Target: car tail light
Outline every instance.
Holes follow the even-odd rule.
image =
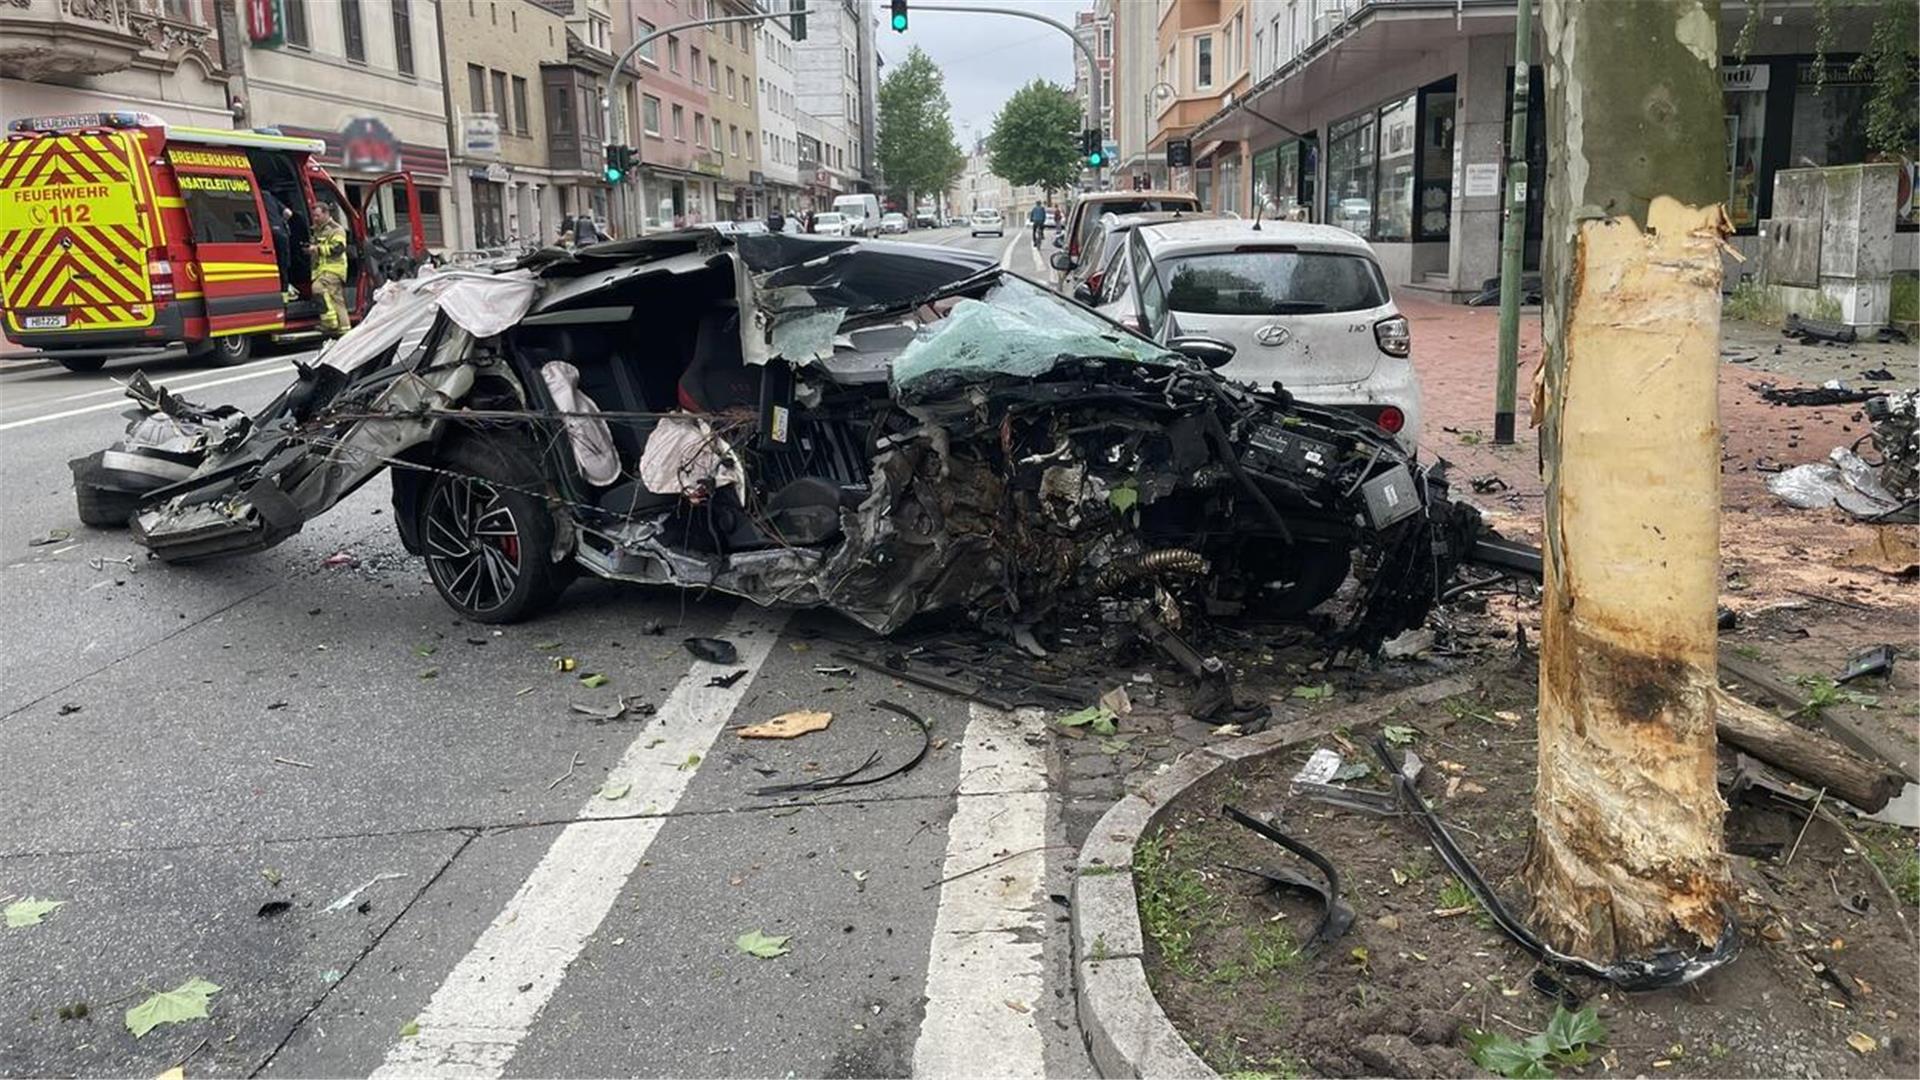
[[[1104,277],[1104,271],[1096,271],[1088,276],[1084,282],[1084,286],[1089,293],[1096,295],[1100,292]]]
[[[1397,407],[1389,405],[1382,408],[1376,418],[1376,424],[1384,431],[1390,434],[1398,434],[1405,427],[1405,417],[1403,411]]]
[[[147,269],[152,295],[155,300],[172,300],[175,295],[174,270],[172,262],[165,257],[164,249],[154,249],[149,255]]]
[[[1402,358],[1410,356],[1410,325],[1404,317],[1396,315],[1381,320],[1376,323],[1374,329],[1376,339],[1379,349],[1387,355]]]

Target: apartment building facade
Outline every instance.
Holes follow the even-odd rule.
[[[1149,150],[1163,153],[1169,137],[1193,137],[1193,165],[1168,175],[1171,185],[1195,192],[1208,207],[1237,205],[1247,169],[1248,148],[1243,137],[1198,137],[1200,127],[1229,100],[1238,100],[1252,83],[1248,53],[1249,0],[1156,0],[1154,90],[1149,96]]]
[[[7,119],[124,110],[145,112],[173,124],[226,128],[234,125],[234,105],[244,106],[244,94],[239,84],[246,39],[231,9],[222,9],[212,0],[107,0],[79,5],[60,0],[9,0],[0,6],[0,97]]]
[[[630,65],[622,103],[624,143],[639,150],[638,176],[622,185],[623,202],[632,202],[628,232],[669,229],[714,219],[717,187],[723,170],[713,137],[708,70],[711,57],[704,28],[666,35],[641,48]],[[616,18],[615,50],[622,50],[642,36],[708,16],[703,7],[690,0],[621,0]]]
[[[706,30],[711,144],[719,150],[721,169],[715,193],[718,220],[747,220],[761,216],[761,185],[757,96],[757,25],[726,23]],[[753,0],[690,0],[698,18],[750,15],[761,10]]]
[[[819,148],[818,169],[827,173],[826,186],[839,194],[872,189],[872,98],[874,79],[867,65],[876,65],[871,37],[871,14],[863,0],[830,0],[809,16],[808,40],[796,44],[795,91],[800,110],[812,117]],[[830,9],[822,14],[817,10],[824,5]]]
[[[764,212],[777,208],[788,217],[799,211],[801,191],[798,114],[799,110],[796,88],[796,44],[791,35],[791,18],[779,14],[764,21],[758,30],[757,105]],[[755,0],[761,10],[782,11],[786,5],[777,0]]]

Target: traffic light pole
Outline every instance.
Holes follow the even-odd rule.
[[[1067,35],[1085,58],[1089,66],[1089,118],[1085,128],[1101,130],[1104,141],[1106,131],[1102,122],[1103,106],[1100,71],[1094,48],[1064,23],[1029,10],[963,4],[923,3],[913,0],[912,6],[915,10],[929,11],[994,14],[1023,18],[1046,24]],[[1096,191],[1101,185],[1102,167],[1094,167],[1093,172]]]
[[[783,11],[768,11],[745,15],[718,17],[680,23],[656,30],[636,39],[616,60],[601,102],[603,121],[602,129],[607,144],[624,144],[626,136],[615,132],[613,103],[620,98],[622,76],[627,74],[630,62],[645,47],[658,39],[691,29],[738,23],[757,23],[769,19],[825,13],[825,8],[799,8]],[[644,162],[643,145],[635,145],[634,150],[634,172],[637,178]],[[631,230],[636,237],[643,231],[645,218],[644,193],[643,187],[640,224]]]

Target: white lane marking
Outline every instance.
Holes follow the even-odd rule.
[[[128,409],[134,407],[130,400],[119,400],[99,403],[44,415],[0,423],[0,432],[98,412]],[[291,369],[289,364],[286,370],[275,368],[190,384],[168,385],[168,389],[178,395],[243,381],[274,375],[285,376]]]
[[[1016,232],[1007,245],[1001,259],[1001,264],[1004,269],[1011,271],[1017,269],[1014,265],[1014,254],[1022,240],[1030,243],[1030,236],[1021,234]]]
[[[529,877],[438,988],[418,1018],[418,1035],[394,1042],[374,1077],[451,1076],[500,1076],[543,1009],[645,855],[666,819],[657,817],[571,823],[557,837]],[[748,690],[784,625],[786,615],[743,604],[718,635],[734,643],[747,674],[726,688],[707,685],[714,675],[735,669],[697,661],[626,750],[607,782],[632,784],[627,796],[615,802],[589,795],[579,816],[670,812],[685,792],[699,762]]]
[[[108,395],[123,395],[125,390],[124,383],[116,381],[106,388],[88,391],[52,398],[30,403],[32,405],[50,405]],[[290,360],[285,357],[274,357],[239,366],[228,370],[234,373],[265,369],[276,366],[286,366]],[[197,372],[182,377],[189,378],[207,375],[215,372]],[[0,390],[10,384],[0,383]]]
[[[1015,852],[1028,852],[987,871],[942,884],[930,949],[925,1015],[914,1049],[913,1076],[923,1078],[965,1077],[1038,1078],[1045,1076],[1044,1042],[1035,1017],[1043,1002],[1042,939],[1047,925],[1041,908],[1045,854],[1046,835],[1047,791],[1044,745],[1030,745],[1025,736],[1042,728],[1041,714],[1033,709],[1008,714],[974,704],[962,743],[956,811],[949,828],[943,875],[948,878]]]

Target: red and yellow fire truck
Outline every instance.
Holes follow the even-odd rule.
[[[0,150],[0,317],[7,338],[77,371],[95,370],[110,358],[149,353],[200,355],[217,364],[246,361],[256,340],[317,335],[321,308],[313,293],[309,242],[314,208],[326,203],[349,235],[348,304],[357,319],[382,281],[411,273],[427,255],[417,192],[405,172],[381,176],[353,201],[317,162],[323,142],[271,133],[176,127],[147,114],[123,112],[13,120]]]

